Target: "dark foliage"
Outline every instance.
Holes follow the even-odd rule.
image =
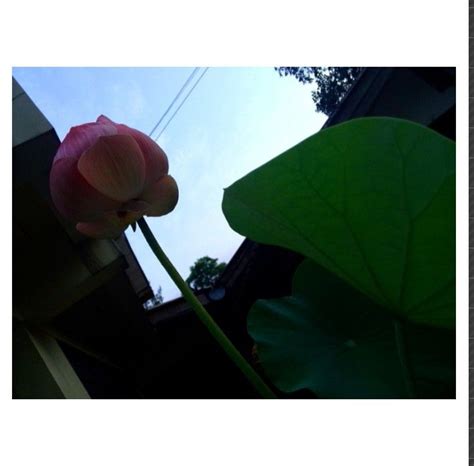
[[[316,107],[316,111],[321,112],[329,116],[336,108],[360,73],[363,68],[357,67],[276,67],[275,70],[282,76],[292,75],[300,82],[304,84],[315,83],[317,87],[312,93],[312,98]]]
[[[212,287],[224,269],[226,265],[225,263],[218,263],[218,260],[205,256],[196,261],[190,269],[191,272],[189,276],[186,280],[188,284],[195,292],[206,288]]]

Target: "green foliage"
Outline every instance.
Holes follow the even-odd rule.
[[[321,112],[329,116],[337,107],[342,100],[353,83],[361,72],[362,68],[352,67],[277,67],[276,70],[282,76],[292,75],[303,84],[312,83],[316,84],[316,90],[312,91],[312,97],[316,107],[316,111]]]
[[[292,296],[279,299],[257,301],[252,308],[248,320],[249,333],[256,342],[259,358],[269,376],[279,389],[290,392],[307,387],[320,397],[335,398],[408,398],[412,397],[431,398],[454,397],[455,335],[453,331],[404,322],[394,318],[365,296],[310,260],[305,260],[295,272]]]
[[[453,142],[422,126],[402,120],[387,118],[363,118],[321,131],[244,177],[225,190],[223,205],[224,214],[233,229],[255,241],[289,248],[313,260],[338,278],[331,286],[331,278],[306,266],[296,276],[294,297],[257,303],[251,313],[250,330],[264,356],[262,362],[274,381],[284,389],[291,390],[305,386],[330,396],[410,396],[410,384],[418,396],[431,396],[433,380],[438,380],[441,392],[452,387],[455,311],[455,146]],[[416,342],[423,342],[432,352],[436,350],[435,338],[443,342],[433,362]],[[347,385],[347,389],[334,390],[335,382]],[[397,346],[397,339],[404,336],[405,340]],[[287,356],[293,363],[282,363]],[[382,373],[384,363],[389,374]],[[402,364],[407,350],[407,363]]]
[[[455,231],[455,214],[454,143],[432,131],[417,124],[391,118],[367,118],[355,120],[321,131],[244,177],[225,190],[223,211],[231,227],[239,233],[259,242],[282,246],[301,253],[325,267],[382,305],[412,320],[440,326],[454,327]]]
[[[226,264],[224,263],[218,263],[218,260],[205,256],[196,261],[190,269],[190,274],[186,281],[189,286],[195,291],[198,291],[203,289],[212,287],[225,268]]]

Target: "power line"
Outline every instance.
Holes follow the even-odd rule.
[[[175,116],[186,101],[195,88],[198,84],[207,71],[208,71],[209,67],[207,67],[197,80],[186,96],[173,114],[168,121],[165,126],[154,140],[157,141],[161,135],[166,129]]]
[[[191,73],[190,75],[182,86],[180,90],[171,103],[165,112],[150,132],[149,135],[150,137],[153,133],[158,127],[162,121],[168,113],[172,107],[194,76],[199,69],[199,67],[196,67]]]

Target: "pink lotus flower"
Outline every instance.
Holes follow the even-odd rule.
[[[165,153],[152,139],[139,131],[114,122],[104,116],[100,116],[95,123],[89,123],[71,128],[60,146],[53,162],[50,177],[50,190],[53,202],[60,213],[68,219],[76,223],[76,229],[84,235],[99,238],[116,238],[132,223],[143,216],[162,216],[172,211],[177,204],[178,190],[176,182],[168,173],[168,162]]]

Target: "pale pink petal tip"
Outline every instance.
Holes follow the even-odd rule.
[[[117,124],[113,122],[113,121],[106,116],[105,115],[101,115],[96,119],[97,123],[106,124],[108,124],[114,126]]]

